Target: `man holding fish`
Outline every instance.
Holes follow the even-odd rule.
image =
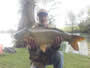
[[[60,45],[62,41],[62,37],[61,36],[57,36],[55,40],[53,40],[53,44],[50,45],[52,45],[49,49],[48,47],[44,53],[42,50],[41,51],[39,47],[37,47],[37,42],[36,44],[35,40],[30,37],[25,39],[26,44],[28,45],[28,49],[30,54],[30,59],[32,63],[31,68],[45,68],[47,64],[48,65],[53,65],[54,67],[55,68],[63,68],[64,61],[63,56],[63,54],[60,50],[59,52]],[[32,28],[36,28],[40,27],[45,28],[50,28],[48,24],[48,13],[45,9],[41,9],[37,14],[39,21],[40,22],[32,27]]]

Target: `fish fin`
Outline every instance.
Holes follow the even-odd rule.
[[[40,47],[41,51],[45,53],[46,51],[46,47],[47,49],[46,44],[44,44],[40,45]]]
[[[85,38],[84,37],[76,36],[73,35],[71,41],[69,43],[71,44],[72,48],[76,50],[77,52],[79,50],[78,43],[79,42],[83,40],[85,40]]]

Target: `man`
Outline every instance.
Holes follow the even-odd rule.
[[[37,44],[34,42],[36,41],[31,38],[28,38],[26,42],[28,46],[28,48],[30,55],[30,59],[32,63],[32,64],[31,68],[45,68],[46,65],[53,65],[54,67],[55,68],[63,68],[63,61],[64,63],[63,58],[63,54],[59,51],[57,50],[59,50],[62,39],[62,38],[58,36],[57,35],[56,40],[54,40],[51,48],[47,48],[46,52],[45,53],[41,51],[39,47],[36,47]],[[39,19],[39,24],[36,25],[31,28],[43,27],[42,28],[44,27],[45,28],[50,28],[48,25],[48,14],[46,10],[42,9],[38,12],[38,14],[37,15]]]

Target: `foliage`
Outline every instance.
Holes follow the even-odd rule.
[[[80,30],[82,32],[87,32],[88,31],[87,26],[85,22],[83,22],[79,24]]]
[[[85,32],[90,33],[90,6],[88,9],[87,15],[88,14],[87,18],[85,19],[87,20],[82,20],[79,25],[81,32]]]

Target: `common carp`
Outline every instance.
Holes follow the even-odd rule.
[[[36,41],[36,42],[40,47],[43,52],[45,52],[47,47],[50,47],[53,42],[53,39],[54,41],[57,36],[61,36],[63,38],[62,41],[62,42],[65,41],[69,42],[69,45],[70,43],[73,49],[78,51],[79,50],[78,43],[80,41],[84,40],[85,38],[80,36],[74,35],[72,35],[68,33],[58,29],[54,28],[42,28],[38,27],[40,28],[36,28],[32,29],[34,28],[28,29],[24,29],[20,31],[19,31],[15,34],[15,38],[20,40],[24,40],[24,38],[29,37],[30,37]]]

